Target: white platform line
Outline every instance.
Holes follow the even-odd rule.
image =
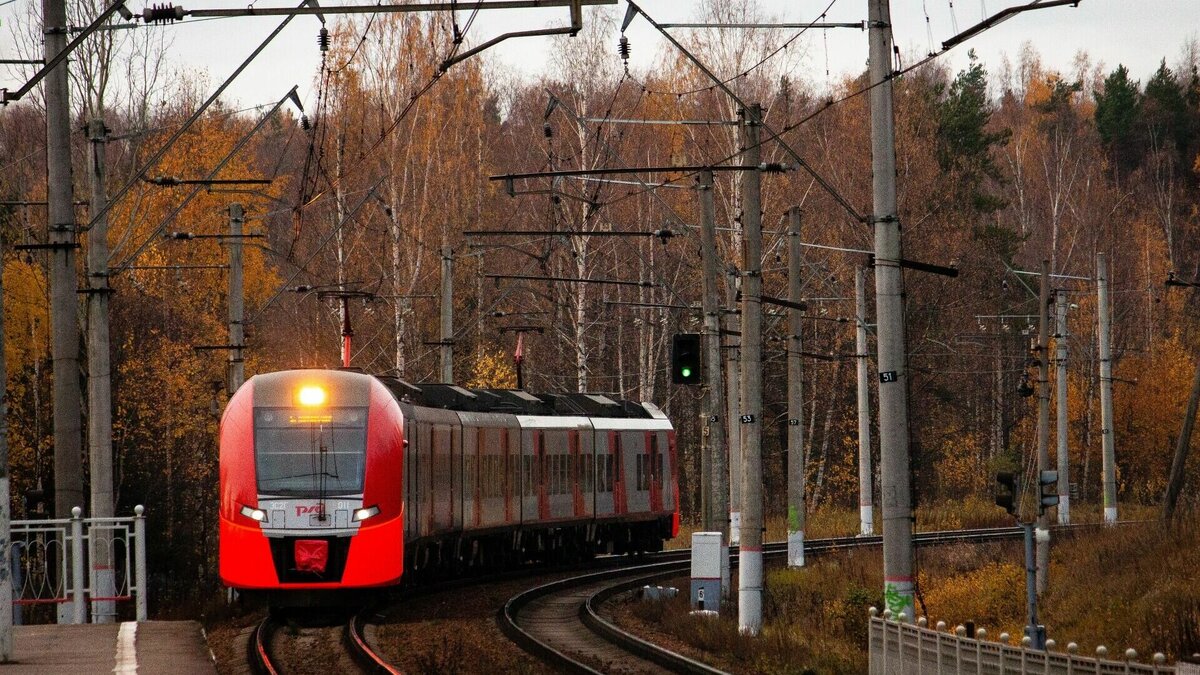
[[[115,658],[115,666],[111,672],[121,674],[136,675],[138,669],[137,662],[135,641],[136,641],[137,622],[122,622],[119,628]]]

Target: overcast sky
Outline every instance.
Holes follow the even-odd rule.
[[[1032,42],[1048,67],[1069,71],[1077,51],[1084,50],[1111,70],[1118,62],[1128,66],[1134,78],[1145,82],[1164,56],[1170,65],[1178,60],[1183,44],[1200,32],[1200,0],[1082,0],[1077,9],[1067,6],[1022,13],[941,57],[955,70],[961,69],[972,47],[993,73],[999,70],[1003,55],[1015,56],[1024,41]],[[230,102],[246,106],[277,100],[295,83],[309,106],[314,98],[312,83],[320,61],[315,37],[320,24],[315,17],[298,17],[228,90]],[[279,22],[279,18],[236,18],[204,21],[188,19],[170,26],[138,28],[167,31],[174,39],[170,57],[180,69],[207,71],[212,86],[224,79]],[[984,12],[994,13],[1005,7],[1026,4],[1022,0],[892,0],[896,42],[909,55],[929,52],[931,30],[935,45],[954,34],[951,12],[961,30],[979,21]],[[812,31],[806,40],[807,56],[795,73],[819,85],[825,83],[826,61],[834,78],[863,70],[867,55],[866,35],[859,30]],[[566,24],[566,8],[530,10],[498,10],[481,13],[469,36],[476,44],[503,32]],[[542,72],[549,43],[548,38],[518,38],[490,50],[489,56],[520,72],[535,75]],[[815,21],[829,0],[758,0],[764,12],[783,22]],[[634,47],[631,68],[643,73],[664,43],[640,17],[627,32]],[[10,31],[23,20],[35,0],[0,0],[0,59],[16,58]],[[641,6],[659,22],[691,20],[697,2],[674,0],[643,0]],[[865,18],[867,0],[836,0],[826,19],[830,21],[859,21]],[[245,2],[184,0],[178,3],[186,9],[245,6]],[[14,90],[22,83],[17,70],[0,70],[0,85]],[[623,0],[612,10],[620,17],[626,8]],[[129,0],[130,8],[138,12],[143,5],[137,0]],[[276,6],[271,0],[255,1],[257,7]],[[930,12],[928,30],[924,7]]]

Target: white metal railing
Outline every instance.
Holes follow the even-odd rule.
[[[916,624],[893,620],[890,610],[879,616],[875,608],[871,608],[869,632],[869,671],[871,675],[946,675],[957,674],[996,675],[1125,675],[1182,674],[1191,670],[1165,665],[1165,656],[1160,653],[1154,654],[1150,663],[1138,663],[1136,651],[1129,649],[1124,652],[1124,660],[1107,660],[1108,648],[1098,646],[1095,658],[1078,655],[1076,643],[1070,643],[1065,652],[1054,651],[1057,646],[1054,640],[1048,640],[1046,651],[1031,648],[1026,637],[1017,645],[1008,645],[1008,633],[1001,633],[999,641],[988,641],[986,629],[977,630],[975,639],[966,637],[966,629],[960,625],[952,632],[946,630],[946,624],[940,621],[931,630],[923,617]]]
[[[97,621],[115,617],[115,603],[134,600],[137,621],[147,619],[144,506],[137,505],[134,516],[121,518],[83,518],[80,507],[72,508],[72,517],[67,519],[17,520],[11,523],[9,556],[13,586],[14,623],[23,623],[24,608],[51,605],[68,610],[59,614],[71,623],[86,623],[90,603]]]

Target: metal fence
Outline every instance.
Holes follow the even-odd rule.
[[[1154,654],[1150,663],[1140,663],[1132,649],[1124,652],[1124,660],[1108,660],[1106,647],[1097,647],[1097,657],[1080,656],[1072,642],[1065,651],[1055,651],[1057,645],[1050,639],[1045,651],[1033,649],[1022,644],[1007,645],[1008,634],[1000,634],[1000,641],[988,641],[986,630],[979,629],[976,639],[965,637],[966,629],[959,625],[954,632],[947,631],[944,621],[931,630],[922,617],[916,624],[892,620],[889,611],[881,618],[872,607],[869,631],[869,671],[871,675],[933,675],[970,674],[983,675],[1026,674],[1053,675],[1183,674],[1195,672],[1182,663],[1179,668],[1166,665],[1162,654]]]
[[[144,508],[138,505],[132,518],[82,518],[79,506],[72,509],[73,517],[68,519],[18,520],[11,523],[9,558],[12,570],[14,623],[46,621],[53,613],[60,623],[86,623],[90,606],[93,621],[112,621],[116,615],[116,603],[134,601],[137,621],[144,621],[147,617]],[[53,611],[38,609],[53,606]]]

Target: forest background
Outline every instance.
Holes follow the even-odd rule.
[[[736,106],[678,54],[668,54],[647,74],[623,69],[615,14],[589,10],[582,34],[555,42],[549,76],[534,82],[503,73],[483,55],[438,74],[439,63],[455,49],[448,18],[440,15],[383,15],[331,24],[331,45],[318,75],[319,103],[301,119],[285,107],[216,177],[273,179],[266,189],[203,189],[167,229],[214,235],[226,231],[229,202],[245,204],[249,229],[265,236],[246,245],[247,375],[284,368],[336,366],[341,342],[339,306],[284,287],[344,285],[376,296],[353,304],[355,367],[417,382],[438,380],[438,290],[443,246],[455,252],[455,374],[467,386],[514,386],[512,324],[544,325],[545,333],[524,335],[524,373],[528,390],[605,392],[661,405],[678,428],[684,517],[698,512],[698,388],[673,386],[667,370],[671,334],[699,330],[699,311],[611,303],[699,305],[701,283],[695,174],[679,172],[623,183],[576,179],[518,182],[516,198],[487,176],[507,172],[724,163],[738,159],[736,126],[628,125],[614,119],[737,120]],[[1195,291],[1164,286],[1169,274],[1200,279],[1200,45],[1192,42],[1144,77],[1081,54],[1066,72],[1046,68],[1028,43],[1012,59],[949,72],[935,60],[905,74],[895,88],[900,208],[906,258],[959,267],[957,279],[910,272],[905,277],[916,507],[989,494],[997,468],[1032,472],[1036,398],[1018,395],[1019,384],[1035,378],[1030,341],[1036,326],[1036,277],[1019,274],[1049,260],[1054,274],[1092,278],[1096,253],[1108,254],[1112,291],[1117,465],[1120,502],[1150,505],[1162,497],[1200,342]],[[112,210],[109,242],[117,268],[112,308],[115,472],[119,514],[147,505],[152,596],[160,612],[216,595],[217,429],[224,399],[225,353],[193,348],[227,342],[225,271],[161,267],[226,264],[228,254],[215,239],[171,240],[155,234],[185,190],[140,182]],[[763,177],[765,294],[786,296],[786,209],[803,208],[804,241],[822,246],[805,250],[803,285],[810,303],[804,331],[805,367],[805,448],[810,508],[853,507],[858,498],[853,316],[854,272],[871,248],[871,234],[802,172]],[[689,35],[684,43],[745,99],[764,104],[767,120],[859,212],[870,213],[869,123],[864,74],[825,87],[805,78],[793,32],[724,30]],[[14,252],[13,245],[46,242],[45,212],[36,206],[0,206],[14,518],[33,517],[24,496],[37,487],[54,494],[47,260],[42,252]],[[71,66],[76,130],[98,115],[112,132],[106,150],[111,192],[143,164],[213,88],[203,77],[166,71],[163,41],[147,31],[109,31],[88,42]],[[1100,501],[1100,429],[1095,287],[1089,280],[1060,279],[1069,296],[1069,445],[1072,482],[1083,507]],[[45,200],[45,111],[38,95],[0,111],[0,201]],[[766,316],[763,412],[767,513],[782,515],[785,503],[785,322],[777,311]],[[149,174],[201,178],[250,130],[264,110],[235,110],[218,102]],[[740,263],[740,185],[732,173],[717,173],[716,197],[720,255],[728,266]],[[672,229],[672,239],[590,236],[464,237],[465,230],[650,231]],[[697,11],[699,21],[745,22],[759,19],[754,3],[706,0]],[[488,280],[486,273],[648,281],[640,287]],[[82,130],[73,137],[77,200],[89,194],[88,141]],[[1192,462],[1183,508],[1197,507],[1197,468]],[[75,4],[75,24],[99,11],[99,1]],[[777,144],[766,143],[764,161],[790,161]]]

